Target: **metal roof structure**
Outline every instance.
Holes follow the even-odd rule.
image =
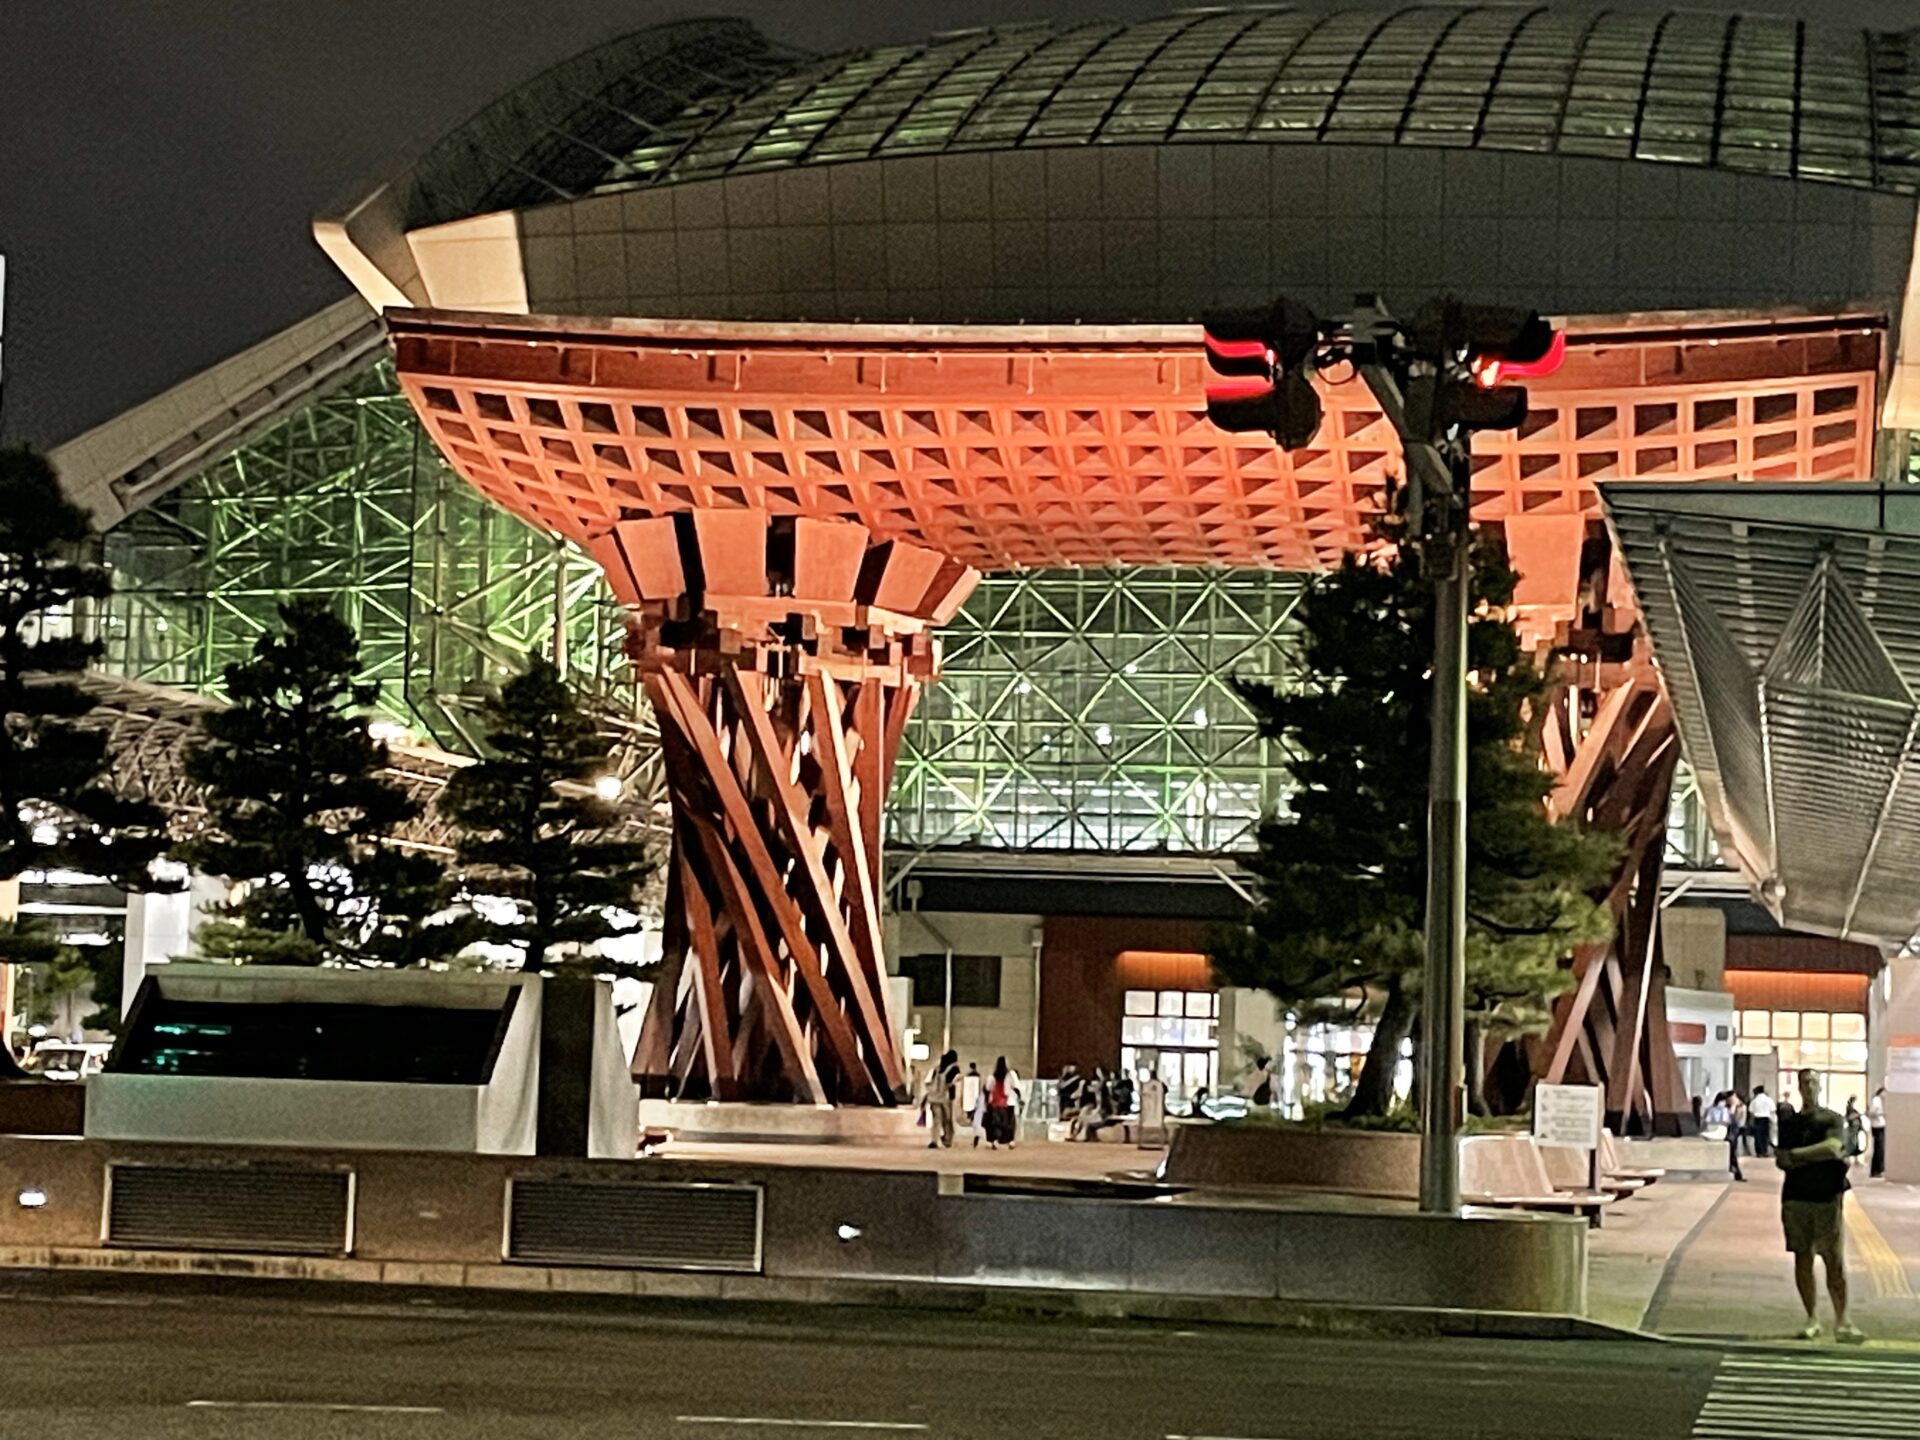
[[[200,473],[288,416],[364,371],[383,351],[386,337],[379,319],[358,296],[349,296],[54,448],[49,455],[70,498],[86,508],[103,531]]]
[[[1902,945],[1920,925],[1920,710],[1920,491],[1869,484],[1661,485],[1610,483],[1600,488],[1654,646],[1681,734],[1725,855],[1738,857],[1783,925],[1854,939]]]
[[[740,20],[682,22],[641,31],[555,67],[489,107],[427,152],[409,174],[408,227],[608,191],[851,160],[1027,148],[1231,141],[1428,146],[1666,162],[1911,194],[1920,189],[1920,32],[1885,33],[1760,16],[1498,4],[1206,7],[1139,22],[1037,23],[947,33],[922,42],[814,57],[770,43]]]

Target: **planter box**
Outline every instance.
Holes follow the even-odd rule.
[[[1272,1125],[1228,1124],[1185,1124],[1176,1126],[1163,1177],[1170,1183],[1206,1187],[1281,1186],[1398,1199],[1418,1196],[1420,1137],[1415,1134]]]

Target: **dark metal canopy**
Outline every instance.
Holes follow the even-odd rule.
[[[1920,928],[1920,672],[1920,490],[1852,482],[1812,484],[1601,485],[1607,512],[1647,624],[1685,748],[1721,846],[1759,885],[1762,900],[1790,927],[1865,941],[1901,945]]]

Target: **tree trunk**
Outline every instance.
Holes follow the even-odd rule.
[[[1392,1104],[1394,1076],[1399,1062],[1402,1044],[1411,1033],[1416,1014],[1415,1008],[1405,994],[1400,980],[1396,978],[1389,983],[1383,1008],[1365,1061],[1351,1099],[1341,1116],[1348,1119],[1386,1115]]]
[[[1469,1017],[1465,1022],[1463,1040],[1465,1076],[1469,1114],[1485,1117],[1490,1114],[1486,1092],[1486,1033],[1483,1025]]]

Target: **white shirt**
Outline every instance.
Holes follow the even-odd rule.
[[[1880,1096],[1876,1095],[1869,1100],[1867,1114],[1870,1128],[1877,1129],[1884,1129],[1886,1124],[1883,1101]]]
[[[1763,1092],[1754,1096],[1749,1107],[1750,1115],[1756,1120],[1770,1120],[1776,1115],[1777,1105],[1772,1096]]]

